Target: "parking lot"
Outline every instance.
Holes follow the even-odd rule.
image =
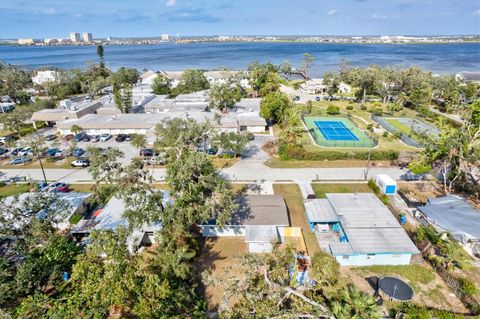
[[[57,137],[53,140],[45,140],[47,136],[55,135],[55,128],[47,128],[38,131],[29,137],[23,138],[17,141],[15,147],[2,146],[2,148],[8,148],[9,152],[4,154],[0,154],[0,166],[5,168],[26,166],[33,167],[39,166],[34,157],[32,151],[28,152],[24,149],[29,147],[29,141],[36,137],[43,136],[47,155],[44,160],[46,168],[64,168],[69,167],[71,162],[77,158],[73,155],[79,154],[81,158],[89,158],[88,147],[106,148],[117,147],[124,153],[124,157],[119,159],[122,164],[130,164],[133,158],[139,156],[139,149],[135,147],[128,141],[116,142],[114,136],[107,141],[89,142],[80,141],[76,142],[73,140],[68,141],[63,137]],[[81,149],[85,151],[83,154],[82,151],[71,153],[73,146],[77,149]],[[11,160],[22,158],[26,161],[20,160],[14,164]]]

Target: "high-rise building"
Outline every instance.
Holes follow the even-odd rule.
[[[162,34],[161,36],[161,40],[164,41],[169,41],[169,35],[167,34]]]
[[[83,35],[83,40],[84,42],[88,42],[89,43],[93,41],[92,33],[84,32]]]
[[[77,43],[81,41],[80,34],[75,32],[71,32],[73,33],[70,33],[70,39],[72,43]]]

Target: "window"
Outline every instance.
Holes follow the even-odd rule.
[[[241,125],[240,128],[241,133],[242,132],[247,131],[247,126],[245,126]]]
[[[342,259],[346,260],[350,258],[349,257],[348,255],[344,255],[343,254]]]
[[[375,258],[376,254],[367,254],[367,259],[371,259]]]

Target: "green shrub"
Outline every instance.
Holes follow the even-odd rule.
[[[369,158],[369,151],[358,151],[344,152],[327,150],[316,152],[309,152],[299,145],[282,144],[279,148],[279,152],[278,152],[280,160],[284,161],[289,160],[306,160],[313,161],[336,160],[349,160],[347,159],[366,160]],[[399,152],[395,150],[380,151],[372,151],[370,155],[370,160],[398,160]]]
[[[353,105],[347,105],[346,108],[346,110],[353,110]]]
[[[373,111],[373,115],[380,116],[384,115],[383,114],[383,109],[379,108],[375,108]]]
[[[380,189],[379,187],[373,179],[370,179],[368,182],[368,186],[374,193],[378,195],[379,193],[380,195]]]
[[[367,106],[363,105],[362,106],[361,104],[360,109],[365,111],[366,109],[367,111]]]
[[[463,277],[457,277],[457,281],[459,282],[460,286],[460,291],[466,295],[472,296],[476,294],[477,292],[477,288],[475,284],[476,283],[474,283],[468,279]]]
[[[69,220],[70,224],[73,225],[77,224],[82,218],[82,215],[76,213],[72,215]]]
[[[336,115],[340,114],[340,107],[330,104],[327,108],[327,114],[332,115]]]
[[[388,137],[388,131],[384,131],[383,133],[383,137]]]
[[[367,130],[373,131],[373,124],[368,124],[367,126]]]

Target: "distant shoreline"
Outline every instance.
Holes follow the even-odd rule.
[[[170,41],[166,41],[147,43],[138,42],[126,43],[129,41],[121,42],[104,42],[100,41],[90,44],[86,43],[76,44],[53,44],[49,45],[43,44],[35,44],[27,45],[12,43],[0,43],[0,46],[17,47],[73,47],[96,46],[101,44],[105,46],[136,46],[140,45],[151,46],[163,44],[184,44],[207,43],[229,44],[230,43],[243,43],[247,44],[252,43],[280,43],[302,44],[304,43],[313,44],[344,45],[419,45],[423,44],[428,45],[445,45],[449,44],[453,45],[464,44],[475,44],[480,43],[480,39],[476,40],[462,41],[423,41],[401,42],[382,42],[368,41],[364,42],[348,41],[343,42],[317,41],[301,41],[293,40],[257,41],[243,41],[237,40],[226,41],[192,40]]]

